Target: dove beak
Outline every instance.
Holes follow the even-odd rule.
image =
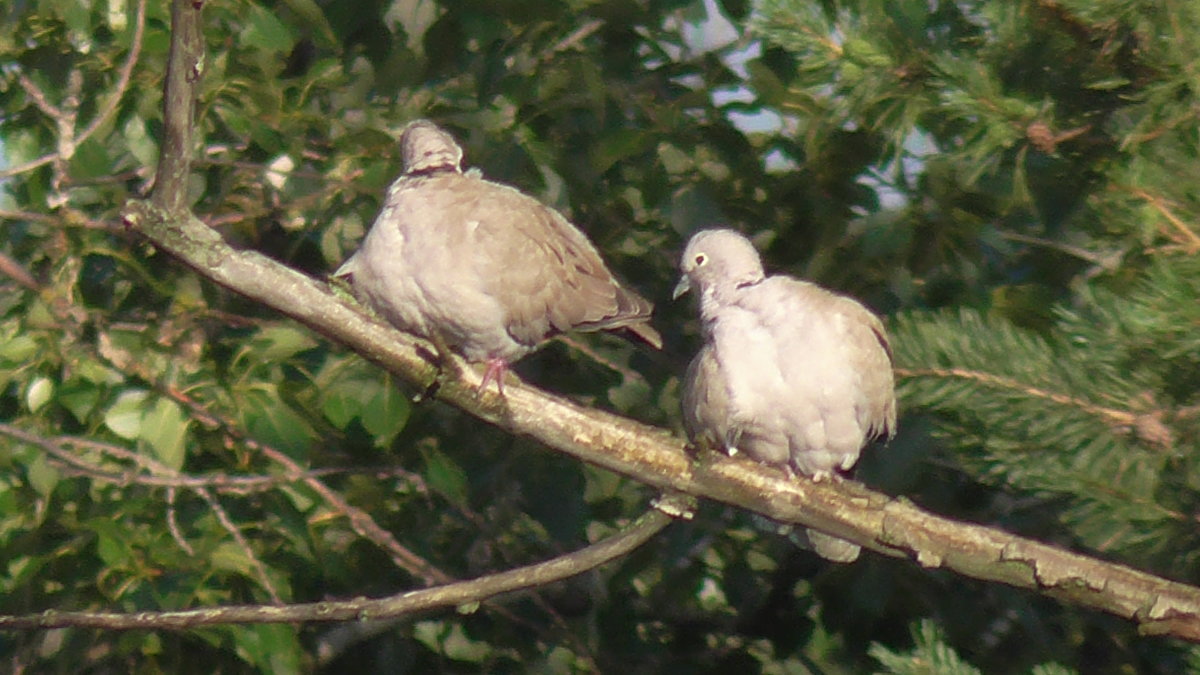
[[[682,276],[674,289],[672,297],[673,299],[677,299],[691,290],[691,282],[688,275]]]

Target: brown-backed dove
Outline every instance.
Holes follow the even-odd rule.
[[[821,481],[852,468],[868,441],[893,435],[897,421],[890,347],[880,320],[855,300],[786,276],[765,276],[759,255],[748,239],[729,229],[699,231],[688,243],[681,261],[682,277],[675,291],[676,297],[690,289],[698,290],[704,345],[684,376],[683,418],[691,440],[735,454],[739,451],[760,462],[781,466]],[[809,529],[808,542],[821,556],[844,563],[856,559],[861,549],[856,545]]]
[[[563,331],[624,330],[661,349],[661,337],[648,323],[653,305],[616,281],[588,239],[559,213],[515,189],[482,179],[477,172],[462,172],[462,150],[448,133],[425,119],[408,124],[400,138],[404,172],[389,188],[383,208],[359,249],[334,274],[349,280],[357,298],[398,328],[458,352],[470,361],[487,363],[480,389],[493,379],[503,392],[502,380],[508,364],[534,350],[547,339]]]

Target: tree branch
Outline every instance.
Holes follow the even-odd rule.
[[[171,40],[164,91],[164,137],[161,145],[159,165],[156,172],[153,198],[156,204],[170,213],[177,213],[187,205],[189,171],[193,148],[194,127],[193,118],[199,81],[204,69],[204,46],[200,17],[203,0],[173,0]]]
[[[469,610],[471,605],[502,594],[537,587],[583,573],[627,554],[651,538],[674,520],[667,510],[650,509],[628,527],[607,538],[573,553],[557,557],[544,562],[466,581],[404,593],[381,599],[360,598],[352,600],[269,606],[262,605],[217,607],[177,611],[122,613],[45,611],[39,614],[23,616],[0,616],[0,630],[82,626],[112,630],[143,629],[181,629],[204,625],[251,623],[289,623],[305,621],[379,620],[445,607],[462,607]],[[685,502],[675,508],[688,509]]]
[[[190,410],[193,416],[213,426],[221,428],[233,438],[237,439],[287,471],[287,475],[301,481],[322,498],[330,507],[347,518],[353,530],[384,550],[398,567],[430,586],[451,581],[451,577],[426,560],[404,546],[388,531],[378,525],[371,516],[353,505],[315,476],[308,475],[301,465],[280,450],[251,438],[230,421],[222,419],[201,407],[189,397],[177,391],[168,389],[167,395]]]
[[[1171,581],[1124,566],[1067,551],[985,527],[945,519],[921,510],[904,499],[893,499],[853,483],[833,484],[786,478],[781,472],[746,460],[705,453],[694,463],[685,452],[684,443],[664,430],[577,405],[519,382],[507,383],[503,399],[490,390],[478,393],[479,373],[463,363],[462,379],[448,381],[439,389],[438,397],[480,418],[591,463],[657,487],[714,499],[760,513],[775,519],[810,526],[850,540],[884,555],[913,558],[926,567],[948,569],[972,578],[1008,584],[1134,620],[1144,633],[1167,634],[1200,642],[1200,589]],[[125,209],[126,223],[212,280],[290,316],[330,338],[344,344],[420,388],[435,376],[436,368],[423,356],[431,349],[337,298],[330,287],[255,252],[233,250],[211,229],[187,214],[172,219],[149,203],[132,201]]]

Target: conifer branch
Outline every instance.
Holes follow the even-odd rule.
[[[1104,420],[1113,428],[1125,434],[1138,423],[1140,416],[1127,411],[1096,405],[1080,398],[1023,383],[1011,378],[967,368],[906,368],[900,367],[895,369],[896,376],[904,378],[926,377],[959,379],[977,382],[986,386],[1020,393],[1028,397],[1042,399],[1055,403],[1075,408]]]
[[[1174,230],[1174,232],[1164,231],[1164,235],[1180,246],[1185,253],[1194,254],[1200,251],[1200,235],[1195,232],[1180,218],[1172,210],[1166,199],[1153,194],[1142,188],[1131,186],[1124,188],[1132,195],[1146,202],[1166,220]]]

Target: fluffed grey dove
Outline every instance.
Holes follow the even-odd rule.
[[[653,305],[616,281],[588,239],[559,213],[511,187],[484,180],[476,171],[462,172],[462,151],[451,135],[425,119],[407,124],[400,141],[405,171],[390,187],[382,210],[358,250],[334,274],[349,280],[357,298],[398,328],[460,353],[469,361],[486,363],[481,390],[493,379],[503,393],[503,378],[507,365],[539,347],[546,339],[565,331],[625,330],[661,349],[661,337],[648,323]]]
[[[674,297],[694,288],[698,292],[704,344],[685,374],[682,417],[691,440],[734,453],[741,452],[758,461],[781,466],[822,481],[852,468],[868,441],[893,435],[897,420],[890,346],[879,318],[854,300],[786,276],[765,276],[759,255],[749,240],[732,230],[718,229],[698,232],[688,243],[681,261],[682,275]],[[809,529],[809,543],[821,556],[844,563],[856,559],[861,549],[856,545]]]

